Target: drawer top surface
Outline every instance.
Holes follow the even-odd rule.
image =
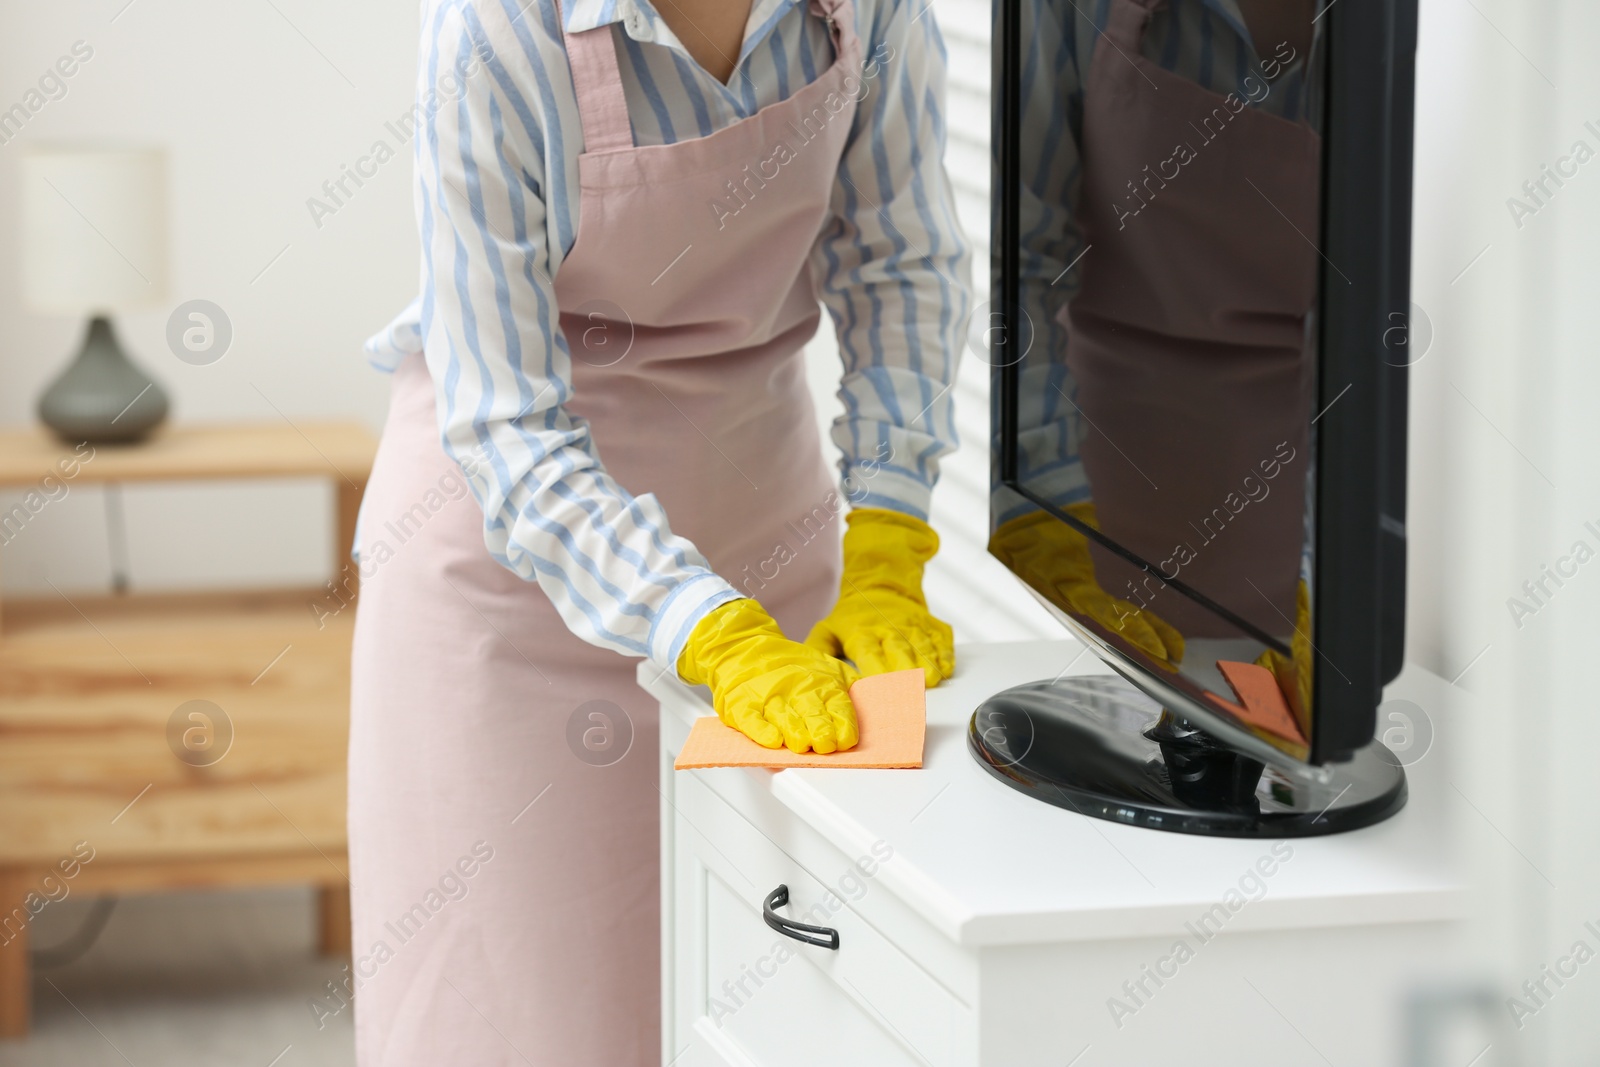
[[[886,840],[895,851],[876,879],[951,940],[968,946],[1153,937],[1180,932],[1222,904],[1228,931],[1264,930],[1460,919],[1466,912],[1465,885],[1452,858],[1450,823],[1459,810],[1447,779],[1448,736],[1436,738],[1433,749],[1407,769],[1410,797],[1404,810],[1379,825],[1343,834],[1287,841],[1224,839],[1150,830],[1090,818],[1040,802],[1005,786],[979,767],[967,750],[966,733],[973,710],[990,695],[1020,683],[1064,675],[1105,674],[1105,668],[1073,640],[961,646],[957,649],[958,675],[928,694],[928,732],[924,767],[919,770],[808,769],[715,771],[706,776],[741,774],[760,780],[800,823],[851,856]],[[705,689],[690,689],[645,663],[639,682],[662,702],[663,715],[685,720],[712,713]],[[1439,710],[1449,700],[1446,683],[1413,666],[1385,694]],[[765,827],[770,832],[793,832],[796,827]]]

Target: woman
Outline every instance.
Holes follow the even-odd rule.
[[[933,684],[953,670],[949,628],[927,612],[920,576],[938,541],[924,520],[939,458],[955,445],[949,390],[967,309],[968,260],[943,172],[942,43],[924,7],[901,0],[667,0],[657,12],[644,0],[431,0],[423,6],[416,210],[424,254],[421,297],[369,350],[394,375],[391,411],[361,516],[362,591],[354,652],[350,781],[358,1058],[362,1064],[659,1063],[657,768],[655,708],[635,683],[634,656],[710,689],[719,715],[763,745],[826,752],[854,745],[853,672],[922,667]],[[804,376],[802,348],[819,324],[818,296],[833,316],[843,353],[842,492],[828,477]],[[837,518],[851,502],[841,572]]]

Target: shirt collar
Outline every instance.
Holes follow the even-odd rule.
[[[624,8],[632,9],[632,4],[624,0],[567,0],[564,4],[565,14],[565,30],[570,33],[581,32],[623,20],[627,12]]]
[[[628,29],[630,15],[635,16],[635,20],[653,28],[658,39],[670,33],[648,0],[564,0],[565,28],[568,33],[581,32],[614,23],[621,23]],[[745,53],[754,47],[786,10],[809,0],[754,0],[746,28]]]
[[[808,0],[753,0],[742,49],[741,60],[763,42],[778,22],[791,9],[798,6],[808,6]]]
[[[565,23],[566,32],[575,33],[606,26],[613,23],[620,25],[626,34],[636,40],[647,41],[686,51],[668,26],[648,0],[570,0],[571,5]]]

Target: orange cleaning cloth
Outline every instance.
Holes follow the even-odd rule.
[[[1275,675],[1268,669],[1252,663],[1218,660],[1217,667],[1238,696],[1240,704],[1236,705],[1218,698],[1218,702],[1226,706],[1245,722],[1287,740],[1303,745],[1307,743],[1279,686]]]
[[[841,752],[796,754],[786,748],[770,749],[761,746],[713,716],[697,718],[673,765],[676,770],[713,767],[813,767],[918,768],[922,767],[926,724],[925,674],[920,668],[864,677],[852,685],[849,693],[857,714],[859,741],[855,747]]]

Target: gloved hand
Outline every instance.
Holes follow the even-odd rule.
[[[869,675],[922,667],[927,686],[932,687],[954,673],[953,629],[929,613],[921,586],[924,564],[936,553],[940,539],[927,523],[906,514],[882,509],[856,509],[849,512],[843,545],[844,565],[840,597],[830,614],[812,628],[805,643],[827,654],[850,659],[863,674]]]
[[[1297,606],[1295,628],[1291,641],[1292,659],[1272,649],[1265,649],[1255,663],[1272,671],[1305,737],[1311,737],[1311,695],[1312,647],[1311,643],[1309,589],[1305,580],[1301,578],[1297,588]]]
[[[717,607],[696,624],[677,662],[678,674],[686,683],[710,685],[715,709],[721,721],[767,748],[786,746],[797,754],[811,750],[824,754],[853,747],[858,741],[857,723],[848,688],[859,676],[844,663],[785,637],[772,617],[753,599],[739,599]]]
[[[1168,670],[1175,670],[1182,660],[1185,644],[1181,633],[1153,612],[1109,594],[1097,583],[1087,537],[1042,510],[1010,520],[999,527],[991,537],[989,549],[1018,576],[1048,595],[1053,589],[1055,603],[1091,619],[1124,638]],[[1064,509],[1073,517],[1098,530],[1093,502],[1081,502]]]

